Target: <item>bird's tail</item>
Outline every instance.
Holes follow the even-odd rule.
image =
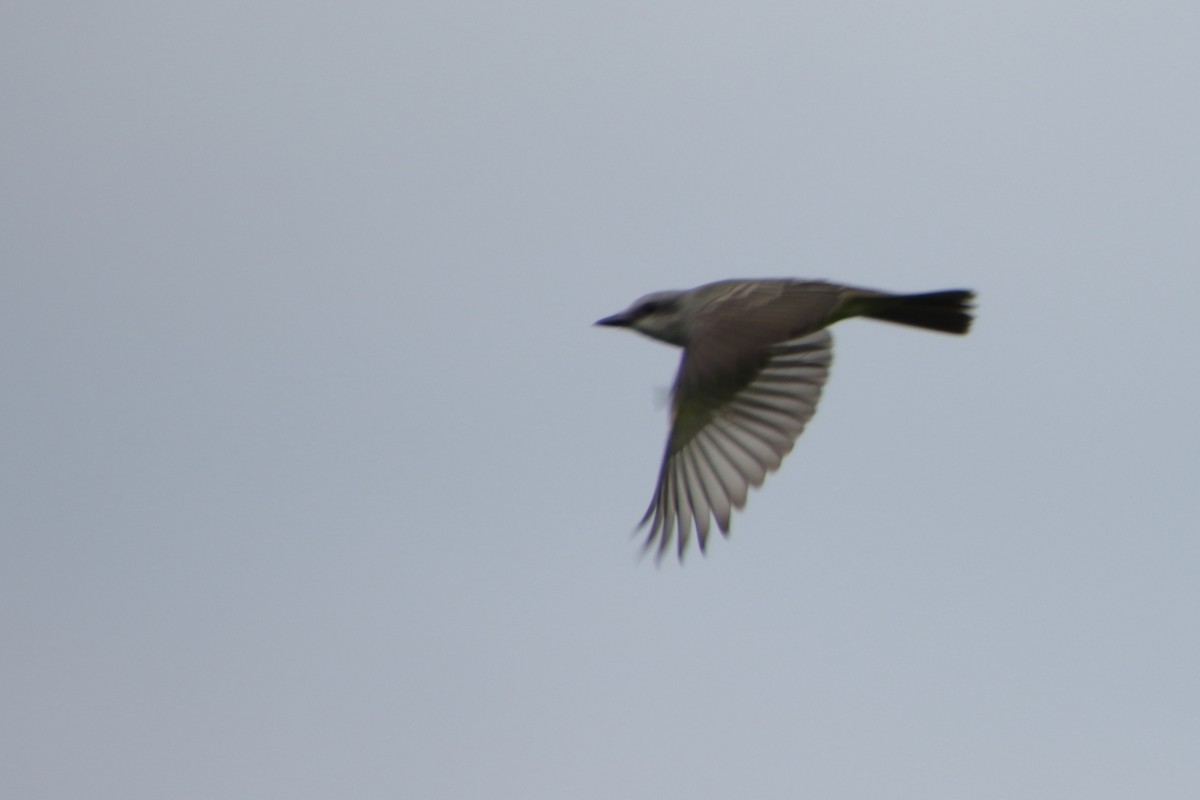
[[[861,315],[869,318],[954,334],[966,334],[973,320],[972,314],[974,293],[968,290],[947,290],[920,294],[886,295],[862,298],[863,309]]]

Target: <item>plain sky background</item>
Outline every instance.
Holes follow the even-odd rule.
[[[1200,5],[1194,2],[245,2],[19,2],[0,10],[0,795],[10,798],[571,798],[1194,798],[1200,795],[1200,331]],[[707,556],[655,566],[630,535],[654,488],[676,351],[593,323],[644,293],[730,277],[801,276],[906,292],[969,286],[980,292],[978,324],[965,339],[857,320],[838,325],[832,380],[806,436]]]

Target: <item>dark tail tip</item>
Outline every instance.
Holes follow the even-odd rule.
[[[943,332],[955,334],[967,334],[973,320],[972,312],[975,293],[969,290],[948,290],[936,292],[893,296],[887,299],[892,301],[884,307],[865,315],[870,318]]]

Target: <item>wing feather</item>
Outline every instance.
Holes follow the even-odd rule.
[[[754,462],[739,448],[736,442],[730,439],[714,426],[704,431],[702,441],[711,443],[715,451],[713,455],[713,463],[719,474],[728,496],[734,508],[741,509],[745,504],[749,482],[746,471],[753,469]],[[728,520],[722,531],[728,531]]]
[[[713,519],[724,536],[729,532],[731,510],[744,507],[749,489],[761,486],[767,475],[778,468],[815,412],[832,360],[832,337],[823,329],[767,346],[713,373],[705,364],[695,365],[692,351],[685,352],[675,390],[674,418],[655,495],[641,524],[650,524],[644,548],[654,547],[660,560],[675,538],[678,555],[682,559],[693,531],[703,552]],[[697,369],[704,371],[702,386],[694,383]]]
[[[712,515],[716,519],[719,530],[724,534],[728,529],[731,506],[730,494],[725,476],[714,467],[710,451],[711,445],[707,436],[703,434],[696,438],[694,446],[690,450],[696,464],[696,471],[700,481],[700,496],[706,499]],[[699,539],[702,552],[707,541],[709,514],[698,514],[697,519],[703,521]]]
[[[682,473],[686,482],[689,508],[696,525],[697,541],[702,554],[705,550],[712,517],[711,507],[719,502],[720,487],[710,487],[707,477],[708,467],[702,450],[697,446],[681,451],[685,461]]]

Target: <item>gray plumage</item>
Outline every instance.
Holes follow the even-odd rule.
[[[727,537],[732,511],[744,507],[749,488],[761,486],[767,474],[777,469],[814,413],[832,361],[832,338],[826,327],[844,318],[860,316],[960,335],[970,329],[973,293],[964,289],[918,294],[894,294],[816,281],[769,279],[720,281],[685,291],[658,292],[642,297],[626,310],[598,321],[596,325],[628,327],[654,339],[685,348],[672,392],[672,422],[654,496],[640,526],[650,525],[644,548],[656,548],[659,559],[667,552],[674,537],[681,560],[694,530],[702,553],[706,547],[713,523]]]

